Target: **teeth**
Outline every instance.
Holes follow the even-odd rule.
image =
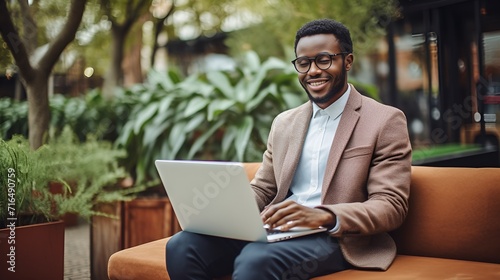
[[[310,85],[313,86],[318,86],[323,84],[327,82],[325,81],[322,81],[318,82],[311,82]]]

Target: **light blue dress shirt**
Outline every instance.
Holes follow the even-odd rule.
[[[335,134],[350,93],[351,88],[349,84],[347,91],[335,102],[325,109],[322,109],[313,102],[313,114],[310,123],[297,169],[294,176],[290,190],[292,195],[287,198],[293,200],[302,205],[310,207],[315,207],[321,205],[321,195],[322,187],[327,161]]]

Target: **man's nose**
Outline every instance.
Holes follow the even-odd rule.
[[[311,62],[310,68],[308,72],[309,75],[314,76],[318,74],[318,73],[322,73],[320,72],[324,70],[322,70],[318,67],[315,61]]]

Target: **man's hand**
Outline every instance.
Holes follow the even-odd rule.
[[[336,220],[333,214],[329,211],[316,208],[312,208],[301,205],[293,201],[288,200],[267,207],[262,211],[261,215],[263,222],[271,228],[280,227],[280,230],[285,231],[297,226],[315,228],[322,226],[329,227],[334,227]]]

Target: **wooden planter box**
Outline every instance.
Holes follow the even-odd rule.
[[[178,223],[168,198],[164,197],[156,198],[139,198],[128,202],[124,202],[102,205],[98,210],[120,218],[116,219],[104,217],[92,217],[91,240],[91,279],[96,280],[108,280],[107,273],[107,265],[109,257],[114,253],[120,250],[170,236],[179,231],[180,227]]]
[[[18,280],[43,279],[47,279],[62,280],[64,275],[64,221],[56,221],[31,225],[15,227],[15,231],[8,228],[0,230],[0,279]]]

